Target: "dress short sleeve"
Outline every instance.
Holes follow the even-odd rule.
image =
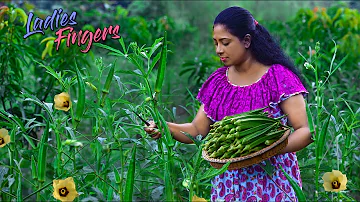
[[[225,77],[226,67],[221,67],[211,74],[199,90],[197,97],[196,97],[199,102],[204,105],[204,111],[208,118],[212,120],[212,121],[216,121],[217,120],[216,116],[217,114],[216,110],[218,105],[222,102],[224,97],[223,94],[224,93],[229,89],[224,81]]]
[[[272,91],[271,96],[272,94],[272,103],[276,103],[278,104],[283,101],[293,96],[298,94],[302,94],[304,98],[307,96],[308,92],[297,75],[287,68],[281,65],[276,65],[273,70],[275,72],[272,74],[273,78],[273,84],[271,85]]]

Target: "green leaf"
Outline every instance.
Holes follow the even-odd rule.
[[[45,103],[41,102],[38,98],[32,95],[26,93],[22,93],[26,98],[25,97],[24,102],[27,101],[33,102],[38,105],[45,110],[48,114],[50,118],[50,122],[54,123],[54,118],[52,114],[52,109],[48,107]]]
[[[147,77],[153,69],[155,65],[156,65],[159,60],[161,56],[161,52],[159,52],[154,58],[152,62],[149,71],[148,69]]]
[[[323,155],[323,152],[325,143],[326,135],[328,132],[328,128],[330,121],[331,116],[333,115],[331,115],[332,111],[328,116],[324,123],[322,129],[321,127],[321,131],[319,135],[318,133],[319,137],[317,139],[317,147],[316,147],[318,150],[317,155],[319,155],[319,157]]]
[[[143,75],[140,74],[135,71],[125,70],[120,70],[116,71],[119,73],[126,74],[134,75],[138,77],[143,78]]]
[[[299,185],[297,184],[295,180],[293,180],[291,176],[290,176],[285,172],[280,164],[279,165],[280,169],[281,169],[285,176],[288,180],[293,188],[299,201],[303,201],[307,202],[306,197]]]
[[[130,62],[136,66],[141,71],[144,76],[145,74],[145,72],[143,70],[144,65],[144,61],[137,55],[133,53],[131,54],[129,54],[127,58]]]
[[[121,37],[119,40],[120,43],[122,47],[125,54],[127,54],[127,52],[124,42],[123,38]]]
[[[26,134],[22,133],[22,135],[27,141],[31,146],[33,149],[36,149],[36,147],[31,138]]]
[[[33,61],[43,67],[47,70],[46,72],[55,78],[61,83],[64,88],[65,88],[65,85],[62,79],[63,76],[61,76],[61,72],[58,73],[54,71],[54,69],[49,66],[46,66],[36,61]]]
[[[151,49],[149,53],[149,57],[151,57],[154,52],[160,47],[162,43],[161,42],[163,39],[163,37],[156,39],[154,43],[152,44]]]
[[[157,111],[158,112],[158,116],[162,125],[162,126],[165,131],[165,138],[167,145],[167,146],[172,147],[173,147],[175,143],[167,124],[163,116]]]
[[[231,162],[228,162],[221,167],[223,168],[218,169],[212,168],[214,167],[209,168],[209,170],[203,174],[201,178],[199,178],[199,181],[211,179],[214,177],[223,173],[227,170],[229,165],[230,165]]]
[[[119,172],[116,168],[115,166],[113,169],[115,177],[115,182],[116,184],[120,184],[121,180],[121,178]]]
[[[269,159],[266,159],[265,162],[265,166],[263,166],[260,164],[259,164],[266,173],[270,176],[272,176],[275,171],[275,169],[273,165],[271,163]]]
[[[194,142],[192,143],[195,143],[198,148],[199,148],[202,142],[199,140],[195,138],[188,133],[183,131],[180,131],[181,133],[185,135],[190,139]]]
[[[315,131],[314,126],[313,117],[311,113],[311,111],[307,102],[306,101],[305,99],[306,113],[307,113],[308,125],[310,130],[311,136],[312,134],[313,139],[317,139],[313,137],[315,137],[315,133],[314,133]]]
[[[121,51],[106,45],[98,43],[94,43],[94,45],[99,47],[104,48],[111,51],[116,53],[120,55],[125,57],[125,56]]]

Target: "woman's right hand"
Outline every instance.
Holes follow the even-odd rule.
[[[148,121],[150,125],[145,127],[144,129],[153,139],[157,139],[161,137],[161,134],[157,127],[157,126],[154,121]]]

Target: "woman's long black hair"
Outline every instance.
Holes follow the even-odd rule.
[[[253,56],[259,62],[265,65],[281,64],[282,65],[290,70],[299,77],[305,87],[306,84],[299,70],[295,66],[293,62],[290,57],[286,55],[279,45],[273,38],[267,30],[257,22],[249,11],[243,8],[239,7],[229,7],[218,14],[214,21],[214,26],[220,24],[226,27],[229,32],[230,33],[235,36],[242,40],[246,34],[251,34],[251,41],[250,50]]]

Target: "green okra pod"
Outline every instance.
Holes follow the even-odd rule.
[[[37,180],[38,176],[37,178],[37,172],[35,159],[33,155],[31,157],[31,171],[33,180]]]
[[[267,140],[265,141],[265,145],[270,145],[274,143],[274,142],[278,140],[279,139],[270,139],[272,140]]]
[[[104,105],[105,100],[106,96],[109,92],[109,91],[113,77],[114,77],[114,73],[115,69],[116,59],[115,61],[111,66],[107,76],[106,81],[102,90],[101,106],[103,107]]]
[[[75,62],[76,71],[78,86],[78,98],[76,110],[75,117],[75,121],[80,122],[81,119],[84,112],[85,106],[85,83],[82,77],[78,67],[76,61]]]
[[[155,87],[155,91],[156,93],[160,93],[162,88],[163,83],[165,75],[166,66],[167,60],[167,33],[165,30],[164,36],[164,40],[162,46],[160,61],[160,68],[159,66],[156,82]]]
[[[257,139],[258,138],[263,136],[261,135],[264,135],[273,129],[275,129],[277,127],[278,123],[275,123],[267,127],[262,130],[257,131],[254,133],[250,135],[248,135],[242,139],[242,144],[246,144],[252,141]]]
[[[136,153],[136,145],[134,145],[132,152],[130,161],[128,170],[126,179],[125,192],[124,197],[124,201],[132,201],[133,191],[134,185],[135,171]]]
[[[46,125],[43,136],[42,137],[40,143],[39,153],[38,170],[38,181],[42,184],[44,181],[45,183],[46,166],[46,162],[47,146],[48,148],[47,144],[49,133],[49,125],[50,125],[48,120],[46,120]]]

